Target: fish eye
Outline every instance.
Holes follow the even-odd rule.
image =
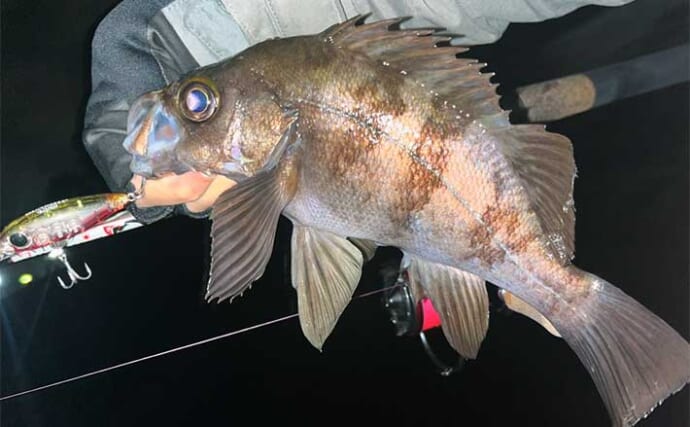
[[[217,99],[215,93],[206,84],[199,82],[193,82],[184,87],[180,94],[180,101],[181,109],[185,117],[196,122],[202,122],[208,120],[215,112],[217,108]]]
[[[23,249],[29,246],[31,242],[29,238],[26,234],[19,232],[11,234],[8,241],[16,248],[19,249]]]
[[[197,88],[194,88],[187,92],[186,101],[186,105],[189,110],[194,113],[198,114],[203,113],[207,109],[209,105],[209,101],[207,93],[202,90]]]

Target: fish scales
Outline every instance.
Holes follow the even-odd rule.
[[[283,99],[300,110],[300,131],[303,137],[304,159],[297,193],[285,212],[304,224],[338,231],[348,236],[373,238],[382,244],[398,246],[425,256],[429,247],[440,244],[446,248],[438,261],[453,265],[460,259],[489,269],[503,259],[505,251],[492,240],[501,241],[515,253],[529,254],[529,250],[544,250],[537,219],[530,215],[528,204],[508,162],[502,160],[504,156],[476,121],[457,113],[461,106],[455,108],[398,70],[365,56],[354,56],[331,43],[315,43],[307,39],[290,39],[260,53],[258,58],[244,56],[243,61],[262,63],[261,78]],[[297,75],[311,83],[306,86],[298,83]],[[309,59],[317,56],[332,59],[313,62]],[[283,74],[286,69],[293,71],[295,79]],[[463,138],[470,127],[471,138]],[[341,74],[342,69],[351,69],[351,73]],[[336,195],[332,188],[341,189]]]
[[[359,283],[365,254],[378,244],[402,249],[402,267],[414,285],[416,299],[428,295],[442,317],[442,329],[455,349],[465,357],[475,358],[488,326],[489,307],[485,280],[501,287],[508,306],[532,318],[571,346],[590,373],[616,426],[634,425],[662,400],[685,385],[690,378],[690,345],[669,325],[613,285],[571,264],[574,247],[574,212],[572,194],[575,169],[571,141],[535,125],[512,125],[499,105],[495,89],[476,61],[455,57],[461,50],[431,30],[390,30],[399,20],[362,24],[359,17],[312,36],[270,40],[250,48],[231,59],[198,70],[160,91],[145,95],[132,107],[130,133],[123,144],[133,154],[132,171],[154,179],[167,173],[193,170],[232,177],[238,183],[218,198],[213,208],[211,272],[206,294],[208,300],[232,300],[262,275],[270,257],[279,215],[286,215],[293,223],[291,276],[298,295],[301,331],[314,346],[321,349]]]

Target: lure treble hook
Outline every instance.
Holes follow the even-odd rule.
[[[71,265],[68,260],[66,254],[62,248],[58,248],[51,253],[50,256],[59,260],[65,266],[70,282],[69,284],[66,284],[64,280],[60,277],[56,278],[63,289],[70,289],[79,281],[87,280],[91,278],[92,272],[88,264],[84,262],[84,266],[86,273],[82,275],[77,272]]]

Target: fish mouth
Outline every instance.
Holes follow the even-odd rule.
[[[129,167],[133,174],[140,175],[146,178],[160,178],[170,174],[180,174],[194,170],[189,165],[178,158],[176,148],[184,138],[184,129],[175,115],[170,112],[163,102],[160,91],[149,93],[139,98],[130,109],[127,124],[128,133],[123,143],[125,150],[133,156]]]

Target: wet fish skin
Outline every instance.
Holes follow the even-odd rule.
[[[318,35],[266,41],[225,62],[206,68],[164,90],[155,108],[134,112],[151,124],[138,129],[128,139],[132,142],[151,135],[155,124],[173,117],[183,132],[174,144],[161,145],[168,159],[195,170],[231,176],[240,183],[219,198],[213,210],[211,278],[208,289],[208,299],[232,299],[260,277],[269,258],[278,217],[282,213],[293,221],[293,285],[297,286],[303,332],[320,348],[355,289],[363,261],[343,239],[354,238],[400,248],[422,276],[449,281],[422,290],[442,300],[446,317],[456,328],[443,329],[463,344],[463,331],[481,340],[488,311],[478,307],[485,298],[475,290],[485,279],[508,291],[545,318],[578,355],[588,369],[616,425],[632,425],[690,380],[690,346],[670,326],[611,284],[570,264],[574,248],[574,216],[572,190],[575,168],[570,140],[533,125],[511,125],[487,76],[479,73],[482,65],[454,56],[462,49],[441,45],[448,40],[430,31],[388,31],[396,20],[360,25],[354,19]],[[219,96],[219,107],[207,121],[190,123],[180,111],[180,92],[192,79],[203,79]],[[465,319],[454,302],[461,294],[476,301],[476,311]],[[153,160],[140,151],[138,161],[150,168]],[[476,354],[476,344],[469,343],[466,352]],[[170,166],[151,167],[153,174]],[[430,274],[445,268],[446,274]]]

